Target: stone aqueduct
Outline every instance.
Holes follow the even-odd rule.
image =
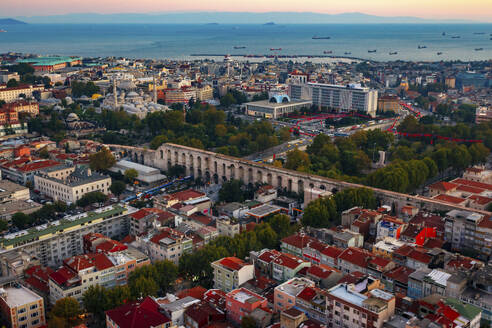
[[[116,154],[121,157],[129,157],[135,162],[157,168],[165,171],[175,165],[180,165],[186,168],[186,174],[216,182],[237,179],[241,180],[245,183],[267,183],[277,188],[284,188],[289,191],[298,192],[311,188],[316,188],[328,190],[334,192],[348,188],[363,187],[362,185],[342,181],[272,166],[208,151],[170,143],[165,143],[156,150],[127,146],[110,144],[106,145]],[[444,203],[424,197],[404,194],[381,189],[364,186],[373,190],[378,198],[385,204],[394,206],[398,212],[404,205],[412,205],[422,209],[432,210],[471,209]],[[473,211],[490,214],[491,213],[475,210]]]

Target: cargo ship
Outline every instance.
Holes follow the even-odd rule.
[[[378,51],[376,50],[368,50],[368,53],[375,53]]]
[[[332,38],[328,36],[327,36],[313,36],[312,39],[315,40],[324,40],[322,39],[327,40]]]
[[[425,49],[428,48],[424,45],[420,45],[419,44],[418,49]]]
[[[232,48],[237,49],[244,49],[247,47],[245,46],[235,46]]]
[[[389,52],[389,55],[396,55],[399,53],[395,51],[396,52]]]
[[[280,51],[283,49],[281,48],[270,48],[270,51]]]
[[[334,52],[330,51],[323,51],[324,54],[331,54]]]
[[[459,36],[452,36],[452,39],[458,39],[461,37]]]
[[[351,52],[346,52],[343,54],[347,55],[351,55]]]
[[[483,48],[475,48],[475,51],[483,51]]]
[[[442,52],[437,52],[438,57],[439,56],[443,54]]]

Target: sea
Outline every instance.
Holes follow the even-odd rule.
[[[0,33],[0,53],[17,52],[47,55],[72,55],[88,57],[102,57],[111,56],[131,58],[178,59],[189,59],[229,55],[268,55],[329,56],[323,52],[331,52],[330,56],[350,57],[380,61],[393,61],[397,60],[416,61],[464,60],[492,60],[492,24],[327,24],[323,25],[277,24],[269,25],[191,24],[184,25],[174,24],[28,24],[3,26],[7,33]],[[330,38],[315,40],[313,36]],[[245,47],[240,50],[233,47]],[[418,49],[419,45],[427,48]]]

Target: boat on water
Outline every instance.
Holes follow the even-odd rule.
[[[428,47],[424,45],[420,45],[419,44],[418,49],[424,49]]]
[[[376,48],[375,50],[368,50],[368,53],[376,53],[377,52]]]
[[[6,33],[7,31],[3,29],[0,29],[0,33]]]
[[[475,32],[472,34],[479,35],[483,35],[486,33],[482,32]]]
[[[323,51],[324,54],[331,54],[334,52],[330,51]]]
[[[324,40],[331,39],[331,37],[327,36],[313,36],[312,39],[317,40],[321,40],[326,39]]]
[[[450,38],[454,39],[458,39],[461,37],[459,36],[453,36]]]
[[[270,51],[280,51],[283,49],[281,48],[270,48]]]
[[[444,32],[442,32],[442,36],[445,36],[447,34]]]
[[[389,55],[395,55],[399,53],[395,51],[396,52],[389,52]]]
[[[438,57],[439,56],[443,54],[442,52],[437,52]]]
[[[475,51],[483,51],[483,48],[475,48]]]
[[[351,55],[351,52],[345,52],[344,55]]]
[[[244,49],[247,47],[245,46],[235,46],[232,48],[237,49]]]

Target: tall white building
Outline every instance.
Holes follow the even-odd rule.
[[[318,83],[309,83],[305,84],[293,84],[289,85],[289,96],[293,99],[297,99],[312,100],[313,104],[318,106],[332,108],[341,111],[357,111],[366,113],[371,116],[376,116],[378,94],[377,90],[375,90],[355,84],[350,84],[346,86]]]

